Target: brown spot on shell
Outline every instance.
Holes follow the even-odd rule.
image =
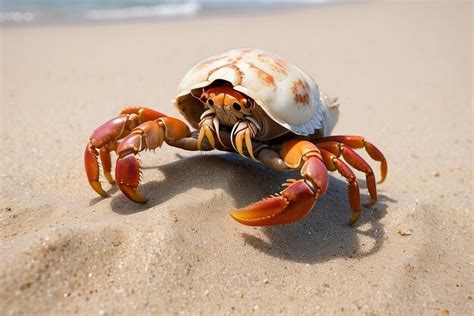
[[[263,63],[268,65],[275,71],[281,74],[286,75],[288,74],[288,70],[285,62],[282,60],[278,58],[265,53],[258,53],[257,56],[258,60]]]
[[[229,63],[234,64],[235,64],[241,60],[242,58],[242,56],[235,56],[237,57],[232,57],[228,59]]]
[[[269,74],[263,70],[252,63],[249,63],[249,66],[257,71],[257,75],[266,85],[271,86],[273,90],[276,90],[276,85],[273,76]]]
[[[279,59],[275,58],[273,60],[272,68],[273,66],[274,70],[284,75],[286,75],[288,74],[288,70],[285,62]]]
[[[293,96],[294,100],[296,103],[300,103],[306,105],[309,103],[309,86],[306,81],[300,79],[294,82],[293,83],[291,89]]]
[[[270,56],[268,54],[262,53],[258,53],[257,55],[257,59],[263,63],[268,63],[269,59]]]

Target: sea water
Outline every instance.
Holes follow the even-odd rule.
[[[347,2],[347,0],[317,0],[281,1],[259,0],[255,1],[241,0],[157,0],[99,0],[0,0],[0,23],[4,25],[52,24],[118,21],[187,18],[203,15],[214,15],[223,14],[227,15],[238,14],[253,14],[273,10],[285,10],[304,5],[313,4]]]

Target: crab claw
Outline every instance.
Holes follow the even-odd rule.
[[[242,224],[250,226],[263,226],[279,224],[285,224],[297,221],[305,216],[313,207],[317,199],[318,195],[313,192],[312,186],[302,179],[294,182],[276,196],[272,196],[261,201],[252,204],[246,207],[232,211],[230,214],[233,219]]]
[[[108,196],[107,192],[103,189],[101,184],[99,181],[99,166],[97,158],[99,154],[96,148],[90,143],[86,147],[84,155],[84,163],[87,177],[90,185],[97,193],[103,197],[107,197]]]
[[[121,191],[130,199],[135,202],[140,203],[146,203],[147,199],[140,191],[138,187],[140,183],[140,165],[138,160],[134,154],[131,153],[123,157],[120,157],[117,161],[116,169],[115,173],[116,179],[117,184]]]

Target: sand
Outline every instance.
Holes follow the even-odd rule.
[[[364,4],[313,7],[286,13],[147,23],[77,26],[5,27],[1,29],[2,77],[0,238],[0,315],[33,314],[263,314],[471,314],[474,307],[474,268],[472,191],[472,4],[468,2],[406,3]],[[186,152],[166,146],[154,153],[141,154],[144,166],[144,191],[151,200],[145,205],[134,204],[112,187],[111,198],[101,199],[88,187],[81,159],[90,131],[128,105],[145,105],[176,116],[172,103],[179,80],[189,67],[205,57],[236,47],[258,47],[277,53],[312,74],[323,90],[340,98],[341,116],[335,134],[362,134],[383,149],[389,163],[389,179],[379,187],[379,201],[374,207],[365,207],[359,225],[353,228],[346,225],[350,213],[345,182],[333,174],[328,194],[321,198],[308,216],[296,224],[263,228],[246,227],[233,221],[227,211],[250,203],[277,190],[288,175],[280,174],[232,154]],[[368,199],[361,173],[363,200]]]

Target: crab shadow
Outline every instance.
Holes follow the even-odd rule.
[[[309,263],[328,261],[336,257],[359,258],[373,254],[383,247],[385,232],[380,220],[386,215],[387,202],[395,202],[379,192],[379,202],[371,207],[363,207],[360,221],[354,228],[347,225],[350,214],[347,193],[347,182],[331,176],[327,193],[319,199],[312,211],[302,220],[293,224],[264,227],[241,234],[245,243],[266,254],[286,260]],[[146,182],[141,189],[150,200],[145,204],[137,204],[130,201],[121,194],[115,195],[111,201],[111,209],[118,214],[128,215],[147,210],[172,198],[192,188],[200,188],[206,190],[220,188],[227,192],[235,201],[235,207],[242,207],[281,190],[280,184],[288,178],[298,178],[299,174],[295,172],[278,173],[248,159],[244,159],[235,154],[223,154],[221,155],[204,155],[188,157],[164,165],[142,168],[146,169],[158,169],[164,176],[164,180]],[[362,194],[362,201],[368,201],[367,194]],[[360,180],[361,189],[365,189],[365,182]],[[192,169],[192,178],[187,171]]]

